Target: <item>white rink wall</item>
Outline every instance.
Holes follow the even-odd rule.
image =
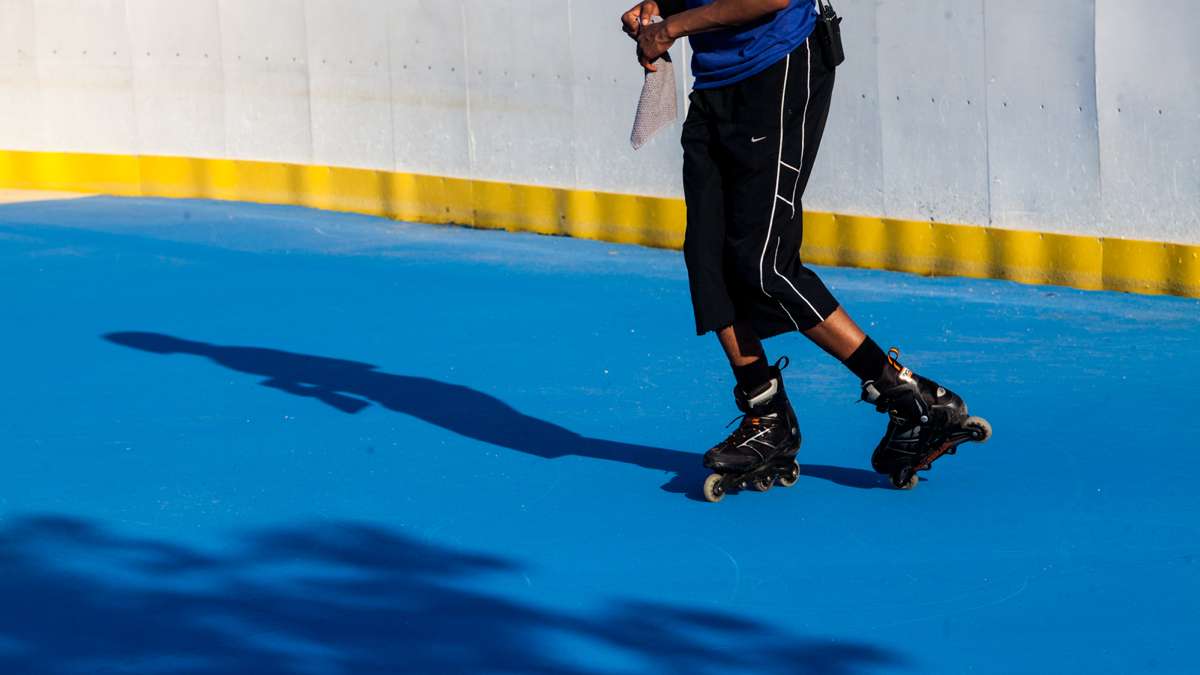
[[[612,192],[680,196],[678,127],[634,153],[627,140],[641,78],[631,43],[618,29],[617,17],[630,0],[0,0],[0,149],[231,158],[356,167]],[[823,211],[1200,244],[1200,3],[1191,0],[1053,0],[841,0],[848,59],[839,72],[834,107],[805,207]]]

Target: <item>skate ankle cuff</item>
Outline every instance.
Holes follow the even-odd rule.
[[[744,413],[749,413],[756,409],[760,410],[771,402],[781,390],[781,380],[777,375],[763,385],[750,393],[738,392],[737,399],[738,406]]]

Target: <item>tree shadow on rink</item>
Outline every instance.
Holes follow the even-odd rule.
[[[762,624],[726,614],[659,603],[613,602],[588,613],[545,609],[478,589],[523,574],[512,561],[443,548],[362,523],[327,523],[253,532],[216,552],[201,552],[173,543],[116,535],[85,521],[60,517],[11,519],[0,532],[0,591],[5,599],[0,615],[0,671],[8,673],[251,673],[258,675],[293,673],[541,673],[566,675],[598,672],[596,657],[613,654],[640,672],[702,674],[746,670],[768,673],[826,673],[838,675],[905,663],[896,653],[863,643],[794,637]]]
[[[148,332],[122,332],[106,334],[103,338],[116,344],[156,354],[189,354],[206,357],[225,368],[266,378],[261,385],[287,393],[314,399],[351,415],[375,403],[472,439],[548,459],[566,456],[575,456],[619,462],[674,474],[662,489],[701,500],[699,488],[706,474],[698,454],[656,447],[586,437],[549,422],[523,414],[497,398],[474,389],[427,378],[385,373],[366,363],[253,347],[217,345]],[[874,474],[861,470],[821,466],[807,468],[801,473],[854,487],[875,487]]]

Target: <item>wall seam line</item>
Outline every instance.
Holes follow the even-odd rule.
[[[392,172],[399,171],[397,151],[396,117],[395,102],[395,78],[392,46],[393,42],[392,30],[394,17],[397,10],[393,4],[389,3],[386,7],[385,26],[385,54],[389,88],[388,95],[388,110],[389,114],[388,125],[390,136],[390,166]],[[389,191],[389,207],[391,209],[394,198]]]
[[[468,161],[467,176],[472,179],[476,178],[476,145],[472,113],[472,108],[470,74],[472,68],[469,47],[469,15],[465,3],[460,3],[462,26],[462,37],[464,72],[465,114],[467,130],[467,137]]]
[[[134,54],[133,31],[131,30],[129,13],[130,9],[128,0],[122,0],[124,22],[126,58],[128,63],[130,99],[129,103],[136,154],[140,156],[145,154],[139,120],[138,93],[136,66],[134,62]],[[139,183],[141,179],[139,163]]]
[[[316,164],[315,151],[316,147],[315,138],[316,134],[313,119],[313,62],[309,41],[309,3],[305,2],[302,14],[303,20],[304,41],[303,45],[305,60],[304,64],[307,90],[305,99],[308,121],[309,136],[308,141],[308,155],[310,163]]]
[[[1099,3],[1093,0],[1092,4],[1093,12],[1093,18],[1091,34],[1093,54],[1092,81],[1093,88],[1092,95],[1094,112],[1097,165],[1097,199],[1099,203],[1098,214],[1099,225],[1098,230],[1104,233],[1104,226],[1107,220],[1107,211],[1104,190],[1104,154],[1102,146],[1100,115],[1100,79],[1099,72],[1100,54],[1098,49]],[[1106,264],[1105,257],[1104,237],[1100,235],[1100,265],[1099,274],[1104,284]]]
[[[990,73],[988,49],[989,45],[988,35],[987,0],[980,0],[982,20],[983,48],[984,119],[986,195],[987,203],[986,209],[988,226],[995,226],[995,220],[993,212],[993,191],[990,124],[991,111],[990,104]]]

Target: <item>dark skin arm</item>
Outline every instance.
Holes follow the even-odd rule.
[[[657,2],[643,2],[636,5],[622,16],[622,22],[625,32],[638,41],[638,60],[647,71],[656,71],[653,62],[665,54],[677,39],[687,36],[745,24],[786,8],[790,0],[717,0],[710,4],[690,10],[682,10],[683,4],[681,0],[661,0]],[[658,23],[650,23],[653,16],[664,16],[665,20]]]
[[[650,0],[638,3],[622,15],[621,19],[623,31],[632,38],[636,40],[639,29],[644,26],[650,24],[653,17],[659,16],[666,18],[684,11],[686,7],[685,0]]]

